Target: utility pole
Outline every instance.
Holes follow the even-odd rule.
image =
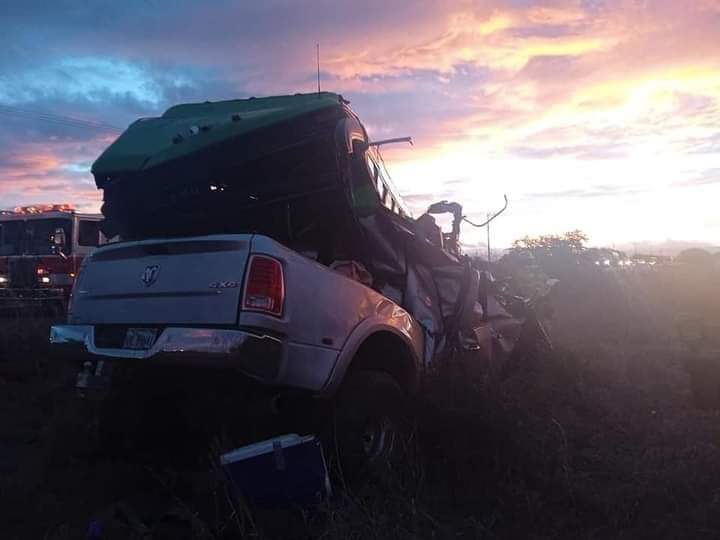
[[[486,226],[487,228],[487,259],[489,265],[491,261],[491,256],[490,235],[490,221],[491,215],[489,212],[487,215],[488,222]]]
[[[320,64],[319,47],[319,43],[316,43],[316,52],[317,74],[317,88],[318,96],[321,92],[320,79]]]

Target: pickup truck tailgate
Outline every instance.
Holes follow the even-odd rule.
[[[164,239],[112,244],[99,248],[86,261],[75,287],[70,317],[71,324],[204,324],[223,325],[236,324],[245,268],[249,255],[251,235],[220,235],[194,238]]]

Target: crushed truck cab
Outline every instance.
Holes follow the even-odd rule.
[[[362,123],[339,94],[323,93],[178,105],[159,117],[142,119],[132,124],[95,162],[92,169],[97,187],[103,191],[103,234],[117,240],[99,248],[83,261],[70,303],[67,323],[52,327],[50,339],[55,346],[74,349],[83,360],[82,385],[94,376],[103,380],[104,367],[157,367],[177,375],[185,365],[205,375],[213,370],[240,376],[255,389],[302,394],[312,402],[333,403],[334,425],[346,431],[335,438],[350,463],[362,454],[370,461],[396,448],[390,431],[401,424],[405,400],[460,347],[460,335],[475,315],[479,275],[444,236],[436,234],[431,216],[414,220],[388,176],[377,143],[371,142]],[[163,378],[149,392],[158,392],[168,382]]]
[[[427,310],[417,300],[418,278],[394,243],[408,244],[396,234],[411,234],[413,222],[362,125],[341,95],[322,93],[175,106],[160,117],[136,121],[97,159],[92,168],[98,188],[104,190],[103,232],[120,240],[101,247],[84,261],[72,295],[67,324],[52,327],[51,343],[112,361],[233,369],[266,384],[304,389],[320,395],[332,395],[340,386],[347,371],[371,347],[386,347],[388,355],[378,367],[392,374],[408,392],[437,355],[436,333],[439,322],[427,324]]]

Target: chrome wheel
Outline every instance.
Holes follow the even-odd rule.
[[[369,461],[375,461],[384,457],[392,455],[396,440],[396,425],[389,417],[383,416],[378,423],[373,426],[368,426],[362,436],[362,443],[364,452]]]

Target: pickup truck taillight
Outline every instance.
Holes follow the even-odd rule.
[[[278,316],[282,315],[284,300],[284,279],[282,265],[278,260],[264,255],[252,255],[250,259],[243,299],[243,306],[245,310],[262,312]]]

